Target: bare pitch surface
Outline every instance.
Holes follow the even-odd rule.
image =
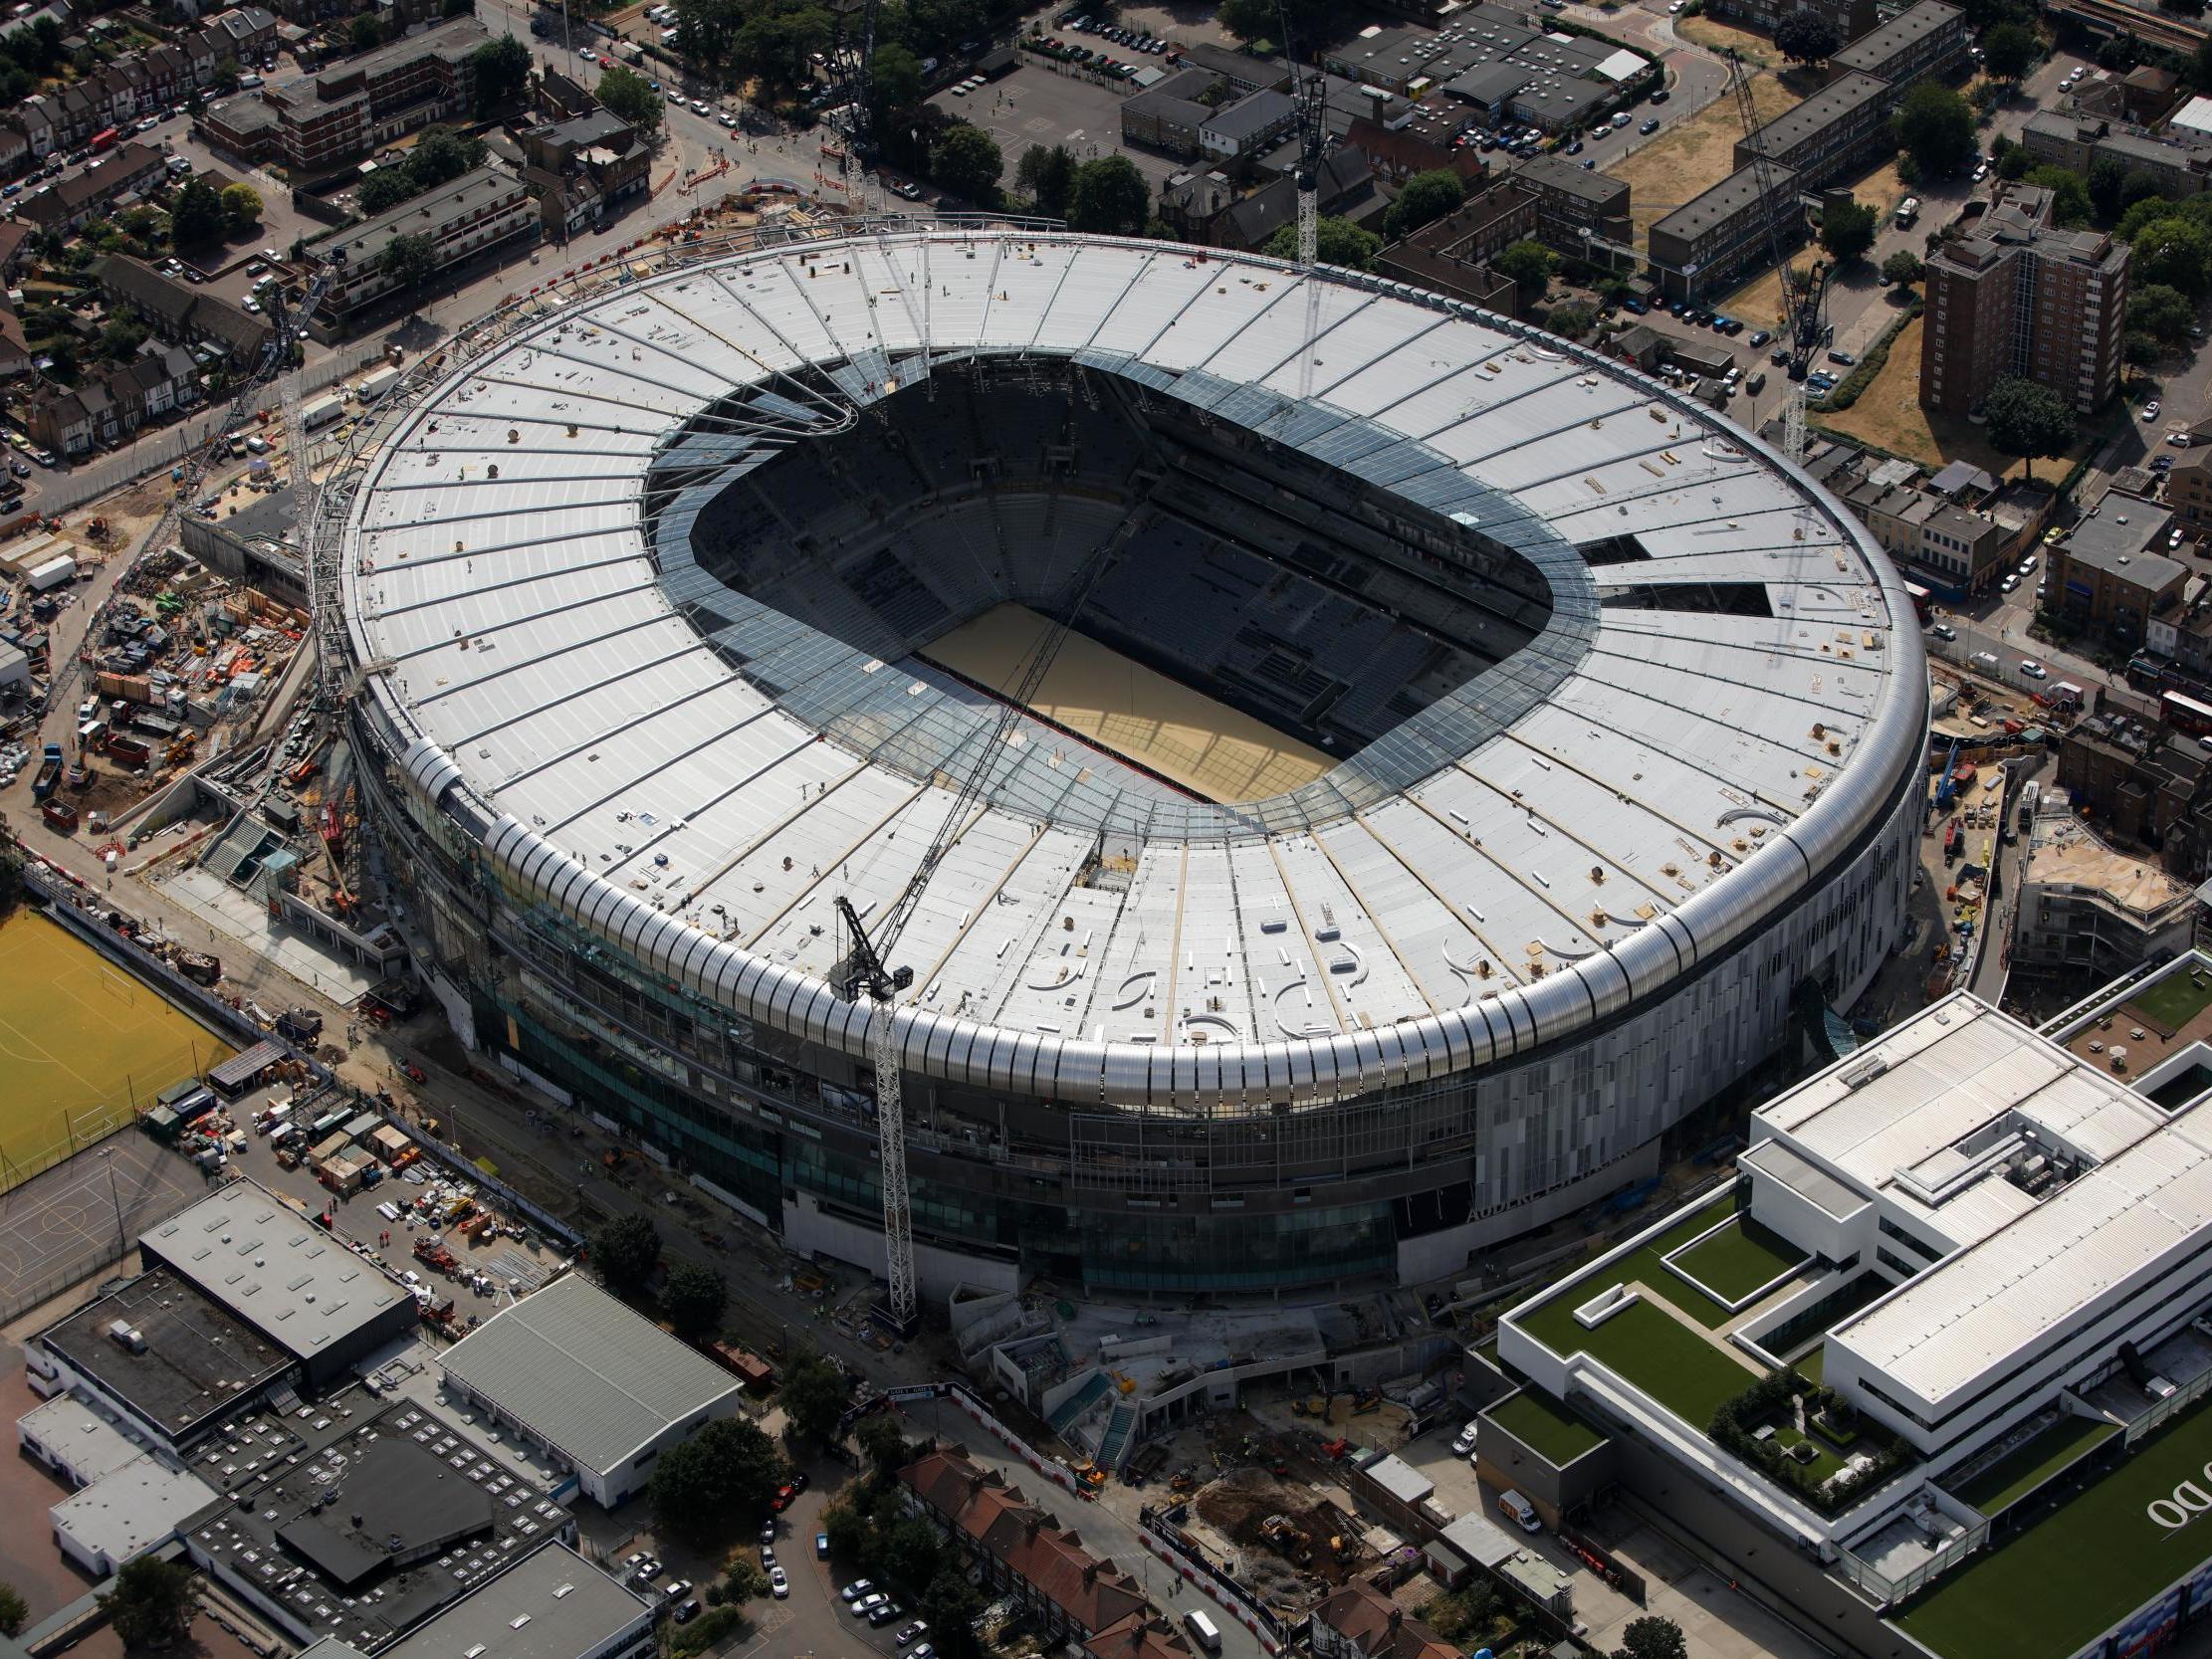
[[[1215,802],[1231,803],[1258,799],[1295,789],[1332,768],[1336,760],[1070,629],[1027,707],[1032,713]],[[1003,602],[929,644],[925,655],[978,684],[1010,696],[1048,621],[1023,605]]]
[[[210,1067],[235,1051],[143,983],[106,961],[99,953],[44,917],[26,909],[0,926],[0,1190],[132,1119],[167,1086]]]

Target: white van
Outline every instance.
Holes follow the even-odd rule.
[[[1211,1654],[1219,1654],[1221,1650],[1221,1639],[1218,1629],[1204,1611],[1193,1609],[1184,1614],[1184,1624],[1187,1631],[1200,1648]]]
[[[1539,1533],[1542,1529],[1542,1523],[1531,1501],[1516,1491],[1509,1490],[1498,1496],[1497,1507],[1500,1513],[1526,1533]]]

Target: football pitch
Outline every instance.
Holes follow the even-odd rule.
[[[25,909],[0,925],[0,1190],[5,1190],[131,1119],[164,1089],[227,1058],[234,1050],[143,983],[107,962],[99,953],[44,917]]]

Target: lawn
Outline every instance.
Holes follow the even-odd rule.
[[[1809,1259],[1806,1253],[1750,1218],[1738,1218],[1675,1258],[1672,1265],[1720,1298],[1734,1303],[1803,1265]]]
[[[1563,1465],[1604,1443],[1602,1434],[1537,1392],[1525,1388],[1480,1413],[1483,1419],[1494,1424],[1557,1465]]]
[[[132,1121],[134,1108],[149,1105],[160,1091],[236,1052],[141,982],[118,970],[57,924],[26,909],[0,925],[0,1191],[13,1185],[77,1147]]]
[[[1637,241],[1655,223],[1734,172],[1733,150],[1742,133],[1732,98],[1719,98],[1691,115],[1672,122],[1640,149],[1613,166],[1600,162],[1608,174],[1631,183],[1631,214]],[[1751,80],[1752,97],[1762,119],[1772,119],[1801,101],[1772,74],[1761,73]]]
[[[1968,1565],[1937,1580],[1932,1591],[1896,1620],[1908,1634],[1948,1659],[2017,1659],[2025,1653],[2070,1654],[2202,1563],[2212,1546],[2212,1519],[2201,1517],[2169,1531],[2145,1513],[2152,1501],[2171,1500],[2174,1487],[2212,1461],[2212,1411],[2200,1405],[2138,1446],[2133,1454],[2099,1481]]]
[[[1600,1270],[1587,1271],[1564,1281],[1550,1298],[1518,1323],[1527,1334],[1561,1353],[1575,1351],[1586,1334],[1573,1317],[1573,1310],[1613,1285],[1633,1281],[1663,1289],[1680,1310],[1709,1329],[1719,1328],[1733,1316],[1707,1296],[1699,1295],[1666,1270],[1660,1259],[1736,1211],[1733,1189],[1670,1226],[1641,1248]]]
[[[2029,464],[2000,454],[1987,442],[1983,431],[1962,418],[1931,414],[1919,405],[1922,318],[1907,321],[1891,344],[1885,365],[1849,411],[1819,413],[1820,426],[1918,461],[1933,470],[1961,458],[1999,477],[2025,476]],[[2066,459],[2041,462],[2042,476],[2053,481],[2063,476],[2072,459],[2087,450],[2087,440]]]
[[[1740,55],[1747,65],[1764,70],[1776,69],[1784,62],[1770,37],[1702,16],[1674,18],[1673,27],[1675,34],[1717,55],[1724,55],[1732,51]]]
[[[1647,1297],[1590,1331],[1573,1326],[1580,1340],[1566,1351],[1582,1350],[1646,1392],[1695,1430],[1703,1433],[1719,1406],[1749,1387],[1761,1374]]]
[[[2169,1036],[2177,1032],[2212,1003],[2212,977],[2200,985],[2189,971],[2177,969],[2128,999],[2125,1007]]]
[[[1956,1497],[1987,1516],[1993,1516],[2024,1497],[2057,1472],[2118,1431],[2114,1424],[2069,1413],[1955,1490]]]

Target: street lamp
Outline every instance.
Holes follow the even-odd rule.
[[[127,1252],[126,1236],[112,1159],[113,1147],[101,1148],[99,1155],[106,1164],[117,1231],[118,1255]]]

